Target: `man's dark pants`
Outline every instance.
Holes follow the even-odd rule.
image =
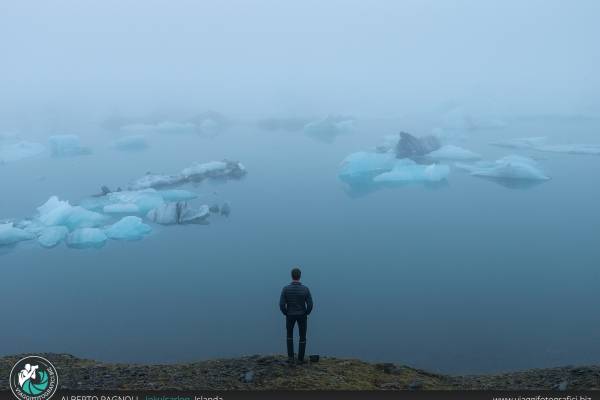
[[[294,356],[293,333],[295,324],[298,324],[300,340],[299,345],[298,360],[303,361],[305,352],[306,344],[307,320],[307,315],[287,315],[286,318],[287,344],[288,358],[292,359]]]

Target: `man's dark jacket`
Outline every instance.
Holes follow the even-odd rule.
[[[294,281],[282,289],[279,306],[282,313],[288,316],[298,316],[307,315],[311,313],[313,306],[311,294],[308,288],[297,281]]]

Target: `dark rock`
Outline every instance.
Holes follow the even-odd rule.
[[[400,139],[396,147],[396,157],[401,159],[404,158],[409,158],[418,161],[424,156],[429,153],[440,148],[441,145],[438,139],[434,136],[425,136],[419,138],[405,132],[400,132]]]
[[[216,214],[220,212],[220,208],[218,204],[215,204],[210,206],[209,211]]]

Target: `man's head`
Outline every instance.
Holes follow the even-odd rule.
[[[291,270],[291,276],[294,281],[299,281],[301,276],[301,270],[297,267],[296,267]]]

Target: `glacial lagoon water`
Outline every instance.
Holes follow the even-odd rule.
[[[447,184],[430,187],[415,185],[366,193],[349,193],[337,177],[340,161],[350,153],[379,145],[383,136],[403,129],[418,134],[427,133],[427,124],[360,120],[354,133],[338,137],[331,143],[318,141],[299,132],[263,131],[249,125],[235,126],[216,137],[156,134],[148,138],[149,148],[139,152],[119,152],[108,145],[117,137],[110,133],[81,134],[82,142],[92,148],[92,154],[65,158],[39,157],[0,166],[0,218],[28,217],[53,194],[74,202],[99,191],[100,185],[123,186],[148,171],[172,173],[193,163],[227,158],[243,162],[249,174],[242,180],[185,187],[200,194],[205,202],[228,201],[233,208],[230,218],[213,216],[209,225],[154,227],[146,239],[133,242],[112,241],[100,249],[74,250],[62,245],[49,251],[31,242],[0,251],[0,297],[4,320],[0,330],[0,354],[62,352],[106,361],[171,362],[259,353],[284,353],[284,323],[277,306],[279,291],[288,282],[290,266],[299,265],[315,299],[315,310],[309,320],[308,353],[396,362],[449,373],[482,372],[600,362],[600,295],[600,185],[600,157],[511,150],[487,145],[497,139],[547,135],[557,142],[600,143],[600,121],[538,119],[513,122],[506,129],[470,132],[467,141],[455,143],[493,160],[509,154],[529,155],[537,159],[552,180],[530,188],[509,188],[453,168]]]

